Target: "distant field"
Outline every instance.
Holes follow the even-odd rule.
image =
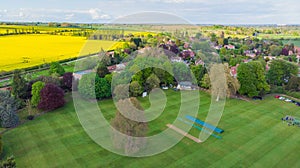
[[[293,104],[268,96],[262,101],[252,101],[248,102],[239,100],[231,99],[227,100],[225,108],[219,127],[225,130],[220,141],[212,136],[205,142],[201,144],[196,143],[187,138],[183,138],[176,146],[165,152],[154,156],[142,158],[132,158],[119,156],[106,150],[94,143],[84,131],[77,117],[71,98],[68,98],[69,103],[64,107],[44,115],[6,132],[3,136],[4,152],[8,155],[12,154],[16,157],[17,167],[24,167],[132,167],[246,167],[300,167],[299,153],[300,147],[300,128],[289,126],[280,119],[286,115],[300,116],[299,107]],[[149,123],[149,135],[153,135],[158,133],[165,129],[167,123],[172,123],[177,116],[180,108],[180,92],[176,92],[169,90],[165,92],[168,99],[165,109],[161,116]],[[108,121],[114,117],[116,109],[111,99],[98,102],[103,114]],[[201,93],[201,97],[199,113],[199,118],[204,119],[209,108],[210,102],[210,97],[205,93]],[[139,98],[142,104],[145,108],[149,107],[150,103],[147,98]],[[192,128],[190,133],[195,136],[199,136],[199,130]],[[190,108],[193,108],[193,104],[186,100],[186,103],[190,103]],[[88,115],[90,109],[86,109]]]
[[[291,39],[300,38],[300,36],[289,35],[277,34],[259,34],[258,38],[273,39]]]
[[[286,44],[291,44],[292,43],[296,46],[300,47],[300,40],[283,40],[283,43]]]
[[[17,35],[13,36],[6,36],[0,37],[0,71],[10,71],[16,69],[24,68],[51,62],[81,56],[98,52],[101,48],[105,50],[113,46],[117,42],[109,41],[103,41],[87,40],[83,37],[66,36],[48,35]]]

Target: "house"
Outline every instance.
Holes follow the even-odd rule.
[[[74,72],[73,75],[74,79],[76,79],[80,80],[81,79],[83,75],[88,74],[94,72],[93,70],[86,70],[82,71]]]
[[[266,71],[269,71],[270,68],[269,63],[269,61],[266,65]]]
[[[214,48],[217,50],[219,50],[223,47],[220,45],[216,45],[218,46],[214,46]]]
[[[257,56],[256,55],[255,53],[248,53],[250,54],[246,54],[246,56],[253,58]]]
[[[193,86],[191,82],[189,81],[181,81],[183,82],[179,82],[178,86],[177,84],[177,89],[182,90],[192,90],[193,87],[191,86]]]
[[[237,69],[239,65],[238,63],[237,65],[230,68],[230,75],[235,78],[237,77]]]
[[[275,60],[277,58],[274,56],[264,56],[264,60],[268,59],[271,60]]]
[[[203,61],[200,59],[199,59],[195,61],[195,65],[204,65],[205,64],[204,61]]]
[[[13,89],[10,87],[2,87],[4,88],[0,88],[1,91],[11,91]]]
[[[107,54],[105,55],[112,57],[110,58],[114,58],[114,51],[109,51],[105,53]],[[99,55],[100,57],[100,54]]]
[[[180,57],[171,57],[170,60],[172,62],[183,62],[183,59]]]
[[[138,53],[142,54],[146,52],[147,51],[151,50],[151,47],[145,47],[143,48],[139,50],[138,49]]]
[[[236,48],[235,47],[234,45],[225,45],[224,48],[232,50]]]

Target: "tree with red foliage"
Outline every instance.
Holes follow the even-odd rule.
[[[73,74],[70,72],[68,72],[63,75],[62,85],[63,89],[65,89],[71,91],[72,90],[72,86]]]
[[[50,84],[46,84],[43,89],[42,89],[40,93],[41,95],[41,99],[38,105],[38,108],[44,110],[53,110],[63,106],[65,103],[64,96],[64,92],[61,88],[56,85],[49,83]]]
[[[285,56],[288,56],[289,55],[289,51],[286,47],[282,49],[282,53],[281,54]]]

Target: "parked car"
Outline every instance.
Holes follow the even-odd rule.
[[[281,96],[278,95],[274,96],[274,98],[279,99],[280,97]]]
[[[285,100],[285,98],[283,97],[279,97],[279,100]]]
[[[286,102],[290,102],[293,101],[289,99],[285,99]]]

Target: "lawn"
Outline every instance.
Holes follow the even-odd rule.
[[[6,36],[0,37],[0,71],[7,71],[29,67],[51,62],[91,54],[99,52],[101,48],[105,50],[112,46],[117,42],[109,41],[91,40],[87,40],[83,37],[68,36],[48,35],[14,35],[12,36]]]
[[[291,115],[299,116],[299,108],[293,104],[278,100],[268,95],[263,101],[253,101],[249,102],[231,99],[227,100],[223,116],[218,127],[225,129],[221,140],[211,137],[202,144],[198,144],[186,138],[169,150],[165,152],[154,156],[142,158],[133,158],[120,156],[109,152],[98,145],[90,139],[84,131],[79,122],[73,106],[72,100],[67,96],[68,102],[66,106],[55,111],[46,114],[15,129],[8,131],[3,135],[4,145],[4,151],[6,155],[13,154],[15,155],[18,167],[300,167],[299,155],[300,147],[300,128],[296,127],[290,127],[283,123],[280,119],[288,114]],[[157,134],[166,128],[165,124],[173,122],[178,113],[180,106],[180,92],[175,92],[170,90],[165,92],[168,99],[166,107],[161,116],[155,120],[149,123],[149,135]],[[104,100],[99,102],[100,107],[106,119],[109,120],[115,115],[115,108],[111,100]],[[199,118],[204,119],[210,103],[210,96],[201,92],[201,96],[199,114]],[[147,98],[138,98],[146,109],[150,104]],[[193,128],[190,133],[195,136],[200,132]],[[192,104],[186,104],[192,107]]]

